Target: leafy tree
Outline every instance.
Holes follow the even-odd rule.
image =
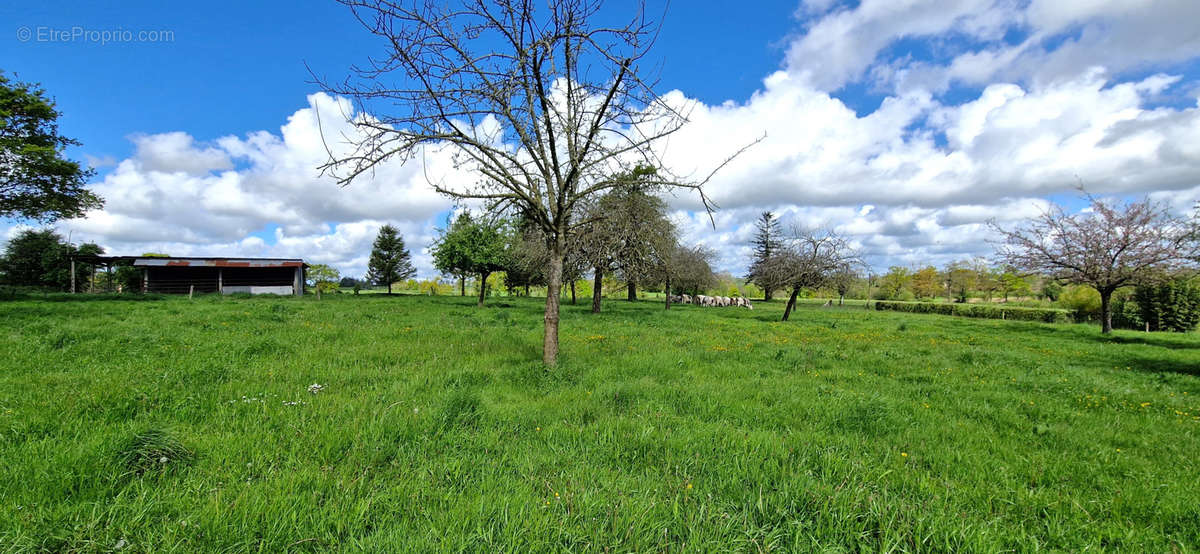
[[[901,298],[903,292],[907,292],[912,293],[910,289],[913,276],[911,271],[907,268],[900,266],[892,266],[887,273],[880,278],[879,286],[883,297],[887,299],[896,299]]]
[[[307,280],[310,286],[323,293],[335,292],[339,290],[340,286],[339,280],[340,276],[338,270],[328,265],[322,264],[311,264],[306,272]]]
[[[396,282],[413,276],[416,272],[411,261],[411,256],[396,228],[388,224],[381,228],[374,242],[368,265],[367,280],[377,285],[386,285],[388,294],[392,294],[392,284]]]
[[[502,270],[510,263],[508,247],[511,242],[504,222],[493,222],[474,218],[465,210],[436,242],[431,250],[435,267],[440,271],[447,274],[473,274],[479,276],[479,289],[478,306],[483,307],[486,294],[489,275]]]
[[[1169,214],[1166,205],[1148,200],[1120,205],[1089,197],[1091,212],[1069,215],[1057,205],[1023,226],[1009,230],[991,224],[1005,239],[998,253],[1006,263],[1027,271],[1047,274],[1061,281],[1091,286],[1099,293],[1102,333],[1112,332],[1112,294],[1119,289],[1136,285],[1155,272],[1168,271],[1180,262],[1196,253],[1194,245],[1189,248],[1189,231],[1184,221]]]
[[[1049,278],[1042,278],[1041,295],[1045,298],[1051,301],[1057,301],[1062,292],[1063,288],[1056,280]]]
[[[42,89],[36,85],[12,82],[0,72],[0,217],[22,217],[44,221],[80,217],[88,210],[103,206],[102,199],[85,188],[86,181],[94,175],[94,171],[64,157],[64,148],[80,144],[76,140],[59,135],[57,120],[61,114]]]
[[[941,288],[939,273],[935,267],[928,266],[919,270],[911,276],[910,285],[912,292],[916,298],[933,298],[937,296]]]
[[[615,241],[614,262],[621,277],[626,283],[628,301],[635,301],[637,283],[657,281],[676,245],[676,230],[667,217],[667,207],[665,202],[654,193],[659,187],[654,182],[657,177],[657,169],[642,164],[630,172],[618,177],[619,185],[608,192],[600,201],[600,206],[608,223],[608,231],[616,234]]]
[[[677,232],[667,217],[666,203],[655,193],[660,189],[658,171],[651,166],[640,165],[613,178],[617,184],[583,211],[584,222],[580,225],[572,250],[577,249],[581,258],[579,264],[593,270],[593,312],[599,313],[602,287],[598,286],[606,272],[615,272],[626,282],[627,300],[636,300],[637,282],[657,282],[661,280],[667,259],[673,254]]]
[[[771,300],[773,291],[787,285],[784,283],[776,283],[769,280],[771,273],[764,270],[768,261],[775,252],[779,250],[782,244],[782,234],[779,228],[779,220],[771,211],[764,211],[756,222],[756,233],[751,243],[754,248],[755,257],[750,267],[747,279],[758,286],[763,292],[765,301]]]
[[[1025,295],[1031,293],[1031,287],[1024,277],[1011,267],[1006,267],[1003,272],[999,276],[997,281],[1005,302],[1007,303],[1010,295]]]
[[[959,303],[966,303],[972,290],[976,289],[977,281],[977,273],[967,262],[960,261],[949,264],[945,271],[946,286],[954,300]]]
[[[6,245],[3,258],[0,258],[0,271],[6,284],[17,286],[28,286],[63,291],[69,290],[71,281],[71,258],[72,254],[97,255],[103,254],[103,249],[96,244],[86,243],[77,248],[64,241],[62,237],[50,229],[39,230],[27,229],[19,233]],[[95,268],[90,264],[82,262],[76,264],[76,276],[90,275]]]

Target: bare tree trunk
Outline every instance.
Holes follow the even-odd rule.
[[[547,290],[544,325],[543,360],[546,365],[552,367],[556,365],[559,346],[558,339],[559,318],[561,286],[563,267],[563,246],[561,237],[553,243],[547,274]]]
[[[773,292],[771,288],[764,288],[764,296],[763,300],[768,301],[772,300],[772,292]]]
[[[601,309],[602,288],[603,284],[602,280],[603,276],[603,272],[600,267],[596,267],[594,274],[592,309],[592,313],[600,313]]]
[[[387,294],[390,295],[392,294],[392,283],[390,279],[389,280],[387,286]]]
[[[671,304],[671,298],[670,279],[669,275],[666,279],[664,291],[665,291],[665,305],[664,309],[670,310]]]
[[[571,299],[571,304],[576,306],[576,283],[574,280],[570,283]]]
[[[465,275],[460,275],[460,296],[465,296]]]
[[[798,295],[799,287],[794,287],[792,290],[788,301],[781,321],[788,321],[790,315],[795,305]]]
[[[632,302],[637,300],[636,291],[636,283],[632,282],[627,284],[627,300]]]
[[[843,295],[839,295],[839,306],[843,306],[844,304],[844,293]]]
[[[530,286],[527,282],[524,287],[525,296],[530,298]]]
[[[480,273],[479,291],[478,302],[478,307],[483,307],[485,298],[486,290],[486,279],[490,273]]]
[[[1102,334],[1109,334],[1113,332],[1112,324],[1111,301],[1113,290],[1105,289],[1099,291],[1101,296],[1101,312]]]

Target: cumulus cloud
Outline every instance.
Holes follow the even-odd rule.
[[[710,221],[695,195],[685,192],[667,197],[686,243],[707,245],[718,253],[718,268],[742,274],[748,262],[754,219],[764,210],[776,211],[788,226],[826,226],[852,238],[873,266],[938,264],[992,253],[988,221],[1011,222],[1034,215],[1048,205],[1047,197],[1071,194],[1079,182],[1097,194],[1131,197],[1150,195],[1185,213],[1200,196],[1200,107],[1195,76],[1170,66],[1200,58],[1200,3],[1184,0],[1086,2],[985,0],[864,0],[850,7],[831,0],[805,0],[795,11],[802,22],[783,63],[750,98],[709,105],[690,99],[685,91],[669,92],[666,101],[690,108],[691,123],[662,146],[661,158],[678,174],[701,176],[740,146],[765,138],[719,173],[706,190],[721,208]],[[304,257],[361,276],[377,227],[388,221],[401,227],[422,276],[434,275],[427,250],[452,203],[429,188],[429,178],[461,186],[475,180],[455,167],[446,152],[430,151],[405,163],[388,163],[344,189],[317,169],[341,142],[321,139],[354,133],[344,122],[348,101],[316,93],[277,130],[219,137],[194,137],[184,132],[131,136],[135,153],[114,166],[94,188],[108,200],[105,209],[61,225],[78,240],[98,240],[112,252]],[[884,87],[879,106],[864,113],[848,106],[843,88],[852,83]],[[920,58],[892,50],[903,41],[920,41],[936,54]],[[949,96],[960,84],[975,87]],[[1159,102],[1164,95],[1186,102]]]
[[[61,225],[76,238],[99,240],[112,252],[133,253],[156,251],[179,255],[229,255],[302,257],[313,262],[334,264],[350,275],[363,274],[371,242],[380,225],[388,221],[399,226],[415,247],[414,257],[427,261],[420,249],[431,241],[432,217],[450,207],[450,201],[429,188],[427,178],[452,179],[471,178],[457,173],[446,155],[434,152],[415,163],[384,163],[375,172],[344,187],[317,168],[328,159],[328,149],[345,148],[341,139],[354,131],[345,122],[349,107],[347,102],[321,93],[308,96],[308,106],[295,112],[277,132],[257,131],[242,137],[230,135],[202,143],[184,132],[132,136],[134,155],[122,161],[93,188],[107,200],[105,208]],[[266,241],[259,235],[274,227]],[[424,273],[432,275],[432,268],[426,263]]]

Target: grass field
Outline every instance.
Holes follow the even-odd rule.
[[[759,303],[754,311],[609,301],[599,316],[582,305],[564,307],[561,366],[548,372],[540,364],[540,300],[508,297],[476,310],[473,298],[363,295],[304,298],[49,299],[0,302],[0,550],[163,552],[232,551],[995,551],[1016,550],[1196,552],[1200,541],[1200,336],[1120,332],[1104,338],[1093,328],[803,306],[788,323],[777,322],[782,305]]]

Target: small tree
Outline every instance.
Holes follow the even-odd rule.
[[[747,280],[758,286],[763,292],[764,302],[772,299],[773,291],[787,285],[771,280],[773,273],[765,270],[767,262],[781,246],[782,234],[779,228],[779,220],[771,211],[764,211],[756,222],[756,233],[751,242],[755,257],[749,269]]]
[[[1168,269],[1196,251],[1188,248],[1189,232],[1184,221],[1169,214],[1165,205],[1147,200],[1122,205],[1103,201],[1089,196],[1091,212],[1069,215],[1058,204],[1024,225],[1010,230],[991,223],[992,228],[1004,238],[997,252],[1002,260],[1026,271],[1043,273],[1061,281],[1091,286],[1099,293],[1102,333],[1112,332],[1112,295],[1118,289],[1135,285],[1153,272]]]
[[[22,217],[45,221],[83,216],[87,210],[101,208],[103,200],[85,188],[87,180],[94,175],[94,171],[64,157],[64,148],[80,144],[76,140],[58,135],[57,119],[61,116],[54,104],[37,85],[13,83],[0,72],[0,217]]]
[[[444,273],[451,274],[473,274],[479,276],[479,289],[478,306],[482,308],[486,296],[488,277],[493,273],[503,270],[509,263],[508,247],[510,239],[503,222],[477,220],[464,211],[436,242],[431,250],[436,268]]]
[[[328,293],[338,291],[341,285],[339,284],[340,275],[337,269],[325,264],[314,264],[309,266],[306,272],[307,282],[317,290],[323,293]]]
[[[828,283],[834,273],[844,266],[860,263],[857,255],[846,240],[831,231],[797,229],[782,245],[763,266],[762,270],[773,282],[786,282],[790,290],[790,296],[781,321],[787,321],[795,306],[800,290],[804,288],[818,288]]]
[[[392,225],[386,224],[380,230],[374,242],[368,265],[367,279],[377,285],[386,285],[388,295],[392,294],[392,284],[398,281],[412,277],[416,272],[411,261],[411,256],[406,248],[402,237]]]
[[[1004,267],[1004,271],[998,276],[998,284],[1004,300],[1007,304],[1010,295],[1022,295],[1031,293],[1031,288],[1024,276],[1020,275],[1015,268],[1010,267]]]
[[[839,306],[844,305],[844,299],[849,292],[854,283],[858,281],[860,277],[855,268],[855,264],[846,263],[837,268],[831,276],[830,283],[839,297]]]

